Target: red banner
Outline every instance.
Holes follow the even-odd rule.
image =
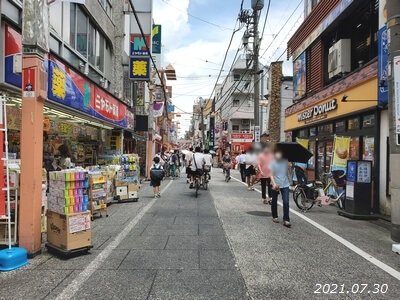
[[[252,133],[231,133],[231,142],[242,143],[249,143],[253,142],[254,138],[254,134]]]
[[[125,119],[127,112],[126,106],[110,95],[105,92],[101,89],[95,86],[94,91],[94,96],[93,100],[92,105],[94,112],[104,119],[115,122],[126,122],[126,119]]]

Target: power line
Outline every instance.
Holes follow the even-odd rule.
[[[274,37],[273,39],[267,48],[261,56],[262,57],[264,56],[271,46],[274,41],[276,40],[277,36],[281,33],[284,28],[288,23],[289,21],[293,16],[299,7],[303,2],[303,0],[301,0],[289,17],[279,31]]]
[[[181,12],[193,18],[208,24],[216,27],[223,31],[228,30],[233,30],[230,28],[228,28],[214,23],[201,18],[191,14],[186,11],[183,10],[173,5],[167,1],[166,0],[162,0],[163,2]]]
[[[269,13],[271,2],[271,0],[269,0],[267,8],[266,15],[264,23],[262,32],[261,36],[261,40],[260,42],[262,41],[264,34],[266,26]],[[261,46],[261,43],[260,44]]]

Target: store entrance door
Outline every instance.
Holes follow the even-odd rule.
[[[332,159],[333,144],[333,140],[329,140],[327,141],[318,141],[317,146],[318,159],[317,162],[317,172],[316,176],[317,178],[323,173],[327,173],[330,171],[330,167]]]

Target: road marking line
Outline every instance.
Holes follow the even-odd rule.
[[[294,214],[312,225],[323,232],[339,242],[343,245],[370,262],[384,271],[398,280],[400,280],[400,272],[394,269],[366,252],[353,244],[320,224],[309,218],[305,216],[301,213],[290,208],[290,212]],[[247,184],[236,178],[232,177],[235,181],[247,186]],[[282,202],[278,201],[279,206],[283,206]],[[259,193],[262,192],[258,189],[254,189]]]
[[[151,208],[158,199],[153,199],[144,207],[136,217],[129,222],[129,223],[115,238],[82,272],[57,296],[56,300],[72,299],[79,289],[90,277],[103,263],[108,257],[129,233],[137,224],[148,210]],[[165,188],[162,189],[161,194],[162,194],[172,185],[173,181],[170,181]]]

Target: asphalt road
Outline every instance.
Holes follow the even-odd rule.
[[[162,197],[157,200],[152,199],[152,193],[148,183],[142,186],[139,203],[115,204],[109,207],[109,217],[95,220],[92,224],[93,249],[90,254],[67,260],[61,260],[46,252],[30,261],[29,265],[16,271],[0,274],[0,299],[400,299],[400,256],[391,251],[390,233],[384,221],[374,222],[350,220],[337,215],[335,207],[315,207],[305,214],[298,211],[291,200],[291,229],[272,222],[269,205],[263,205],[258,191],[249,192],[244,185],[235,179],[240,177],[234,170],[230,183],[224,182],[220,168],[212,172],[211,190],[203,191],[196,199],[183,178],[175,181],[165,180]]]

